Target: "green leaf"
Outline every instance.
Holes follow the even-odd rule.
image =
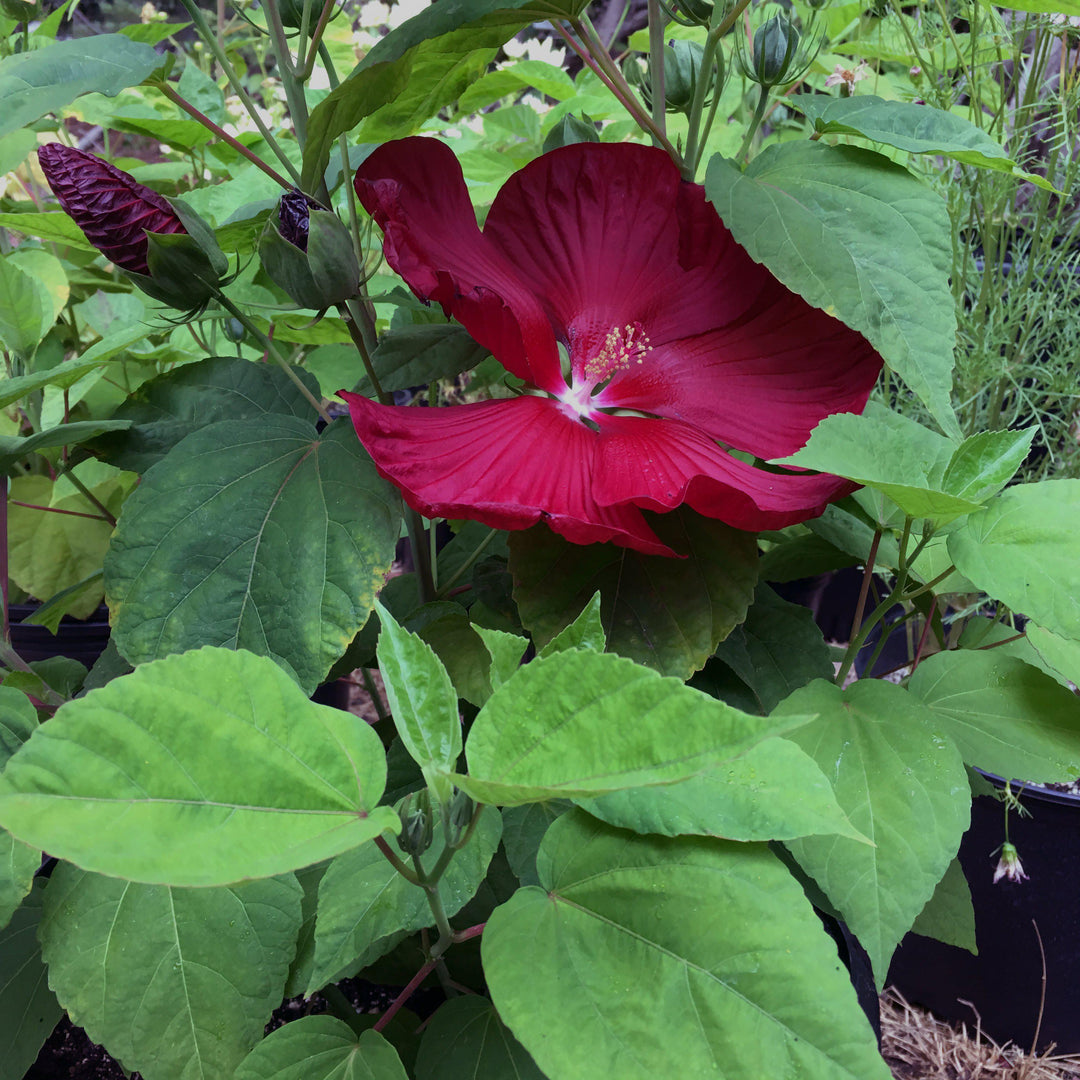
[[[8,505],[8,540],[10,547],[10,574],[18,585],[33,596],[43,600],[84,581],[100,571],[114,528],[101,514],[99,509],[80,493],[58,497],[57,485],[45,475],[24,475],[10,481],[10,498],[28,505]],[[136,478],[121,474],[89,487],[91,492],[114,516],[118,514]],[[87,618],[97,609],[105,593],[99,578],[66,603],[66,610],[78,618]],[[51,507],[72,513],[52,513],[39,507]]]
[[[426,385],[436,380],[451,378],[474,367],[489,355],[489,351],[476,343],[462,327],[452,324],[410,326],[389,332],[380,341],[372,356],[372,363],[384,391],[403,390],[413,386]],[[375,390],[365,375],[356,387],[359,393],[373,395]]]
[[[933,895],[916,919],[911,932],[939,940],[978,955],[976,938],[975,915],[972,904],[970,890],[959,861],[955,858],[936,887]]]
[[[283,997],[288,998],[304,995],[313,969],[315,952],[315,929],[319,886],[331,860],[327,860],[295,871],[295,876],[304,892],[301,902],[301,922],[296,939],[296,950],[283,991]]]
[[[392,102],[408,89],[413,67],[432,55],[463,56],[476,50],[497,48],[530,23],[579,13],[586,5],[579,0],[441,0],[439,6],[426,8],[378,42],[341,85],[330,93],[310,114],[302,177],[305,190],[311,190],[311,184],[323,175],[334,140],[387,103]],[[435,108],[454,100],[450,97]]]
[[[159,1077],[228,1076],[261,1037],[265,1023],[280,1000],[300,920],[301,889],[292,875],[226,888],[181,889],[118,880],[60,864],[50,880],[39,934],[51,984],[73,1021],[129,1068]]]
[[[843,835],[865,844],[870,842],[854,827],[840,806],[829,782],[814,760],[791,741],[770,737],[732,761],[682,782],[659,787],[637,788],[579,802],[589,813],[617,827],[669,836],[702,835],[742,841],[785,840],[811,835]]]
[[[990,596],[1023,613],[1048,630],[1070,639],[1080,639],[1080,561],[1077,557],[1077,538],[1080,534],[1080,479],[1062,479],[1017,485],[1002,493],[980,512],[972,515],[948,539],[948,551],[960,572]]]
[[[142,81],[161,65],[161,58],[150,45],[133,41],[119,34],[98,34],[90,37],[57,41],[42,49],[7,56],[0,63],[0,136],[37,120],[47,112],[58,112],[84,93],[96,92],[111,96]]]
[[[810,303],[831,312],[863,335],[921,399],[947,434],[960,437],[950,400],[956,320],[954,303],[948,281],[951,263],[949,220],[943,200],[902,167],[869,150],[802,141],[770,146],[753,160],[744,173],[728,160],[714,155],[708,169],[704,188],[726,225],[749,254]]]
[[[414,932],[434,924],[434,917],[423,890],[404,879],[374,845],[366,845],[338,856],[329,866],[320,885],[315,937],[315,959],[307,990],[308,994],[376,959],[396,943],[395,935]],[[455,854],[438,884],[439,896],[450,919],[476,894],[500,841],[502,820],[493,809],[484,810],[466,845]],[[436,815],[434,843],[419,859],[429,873],[445,850],[441,815]],[[410,862],[395,838],[386,840],[390,847],[406,863]]]
[[[988,650],[953,650],[929,657],[918,666],[909,683],[909,690],[936,714],[940,727],[957,743],[966,763],[1003,776],[1031,782],[1070,781],[1080,775],[1080,698],[1036,668],[994,649]]]
[[[783,464],[836,473],[884,493],[913,518],[929,518],[940,525],[979,508],[979,501],[951,493],[944,479],[956,448],[952,441],[879,404],[871,403],[863,415],[840,413],[827,417],[815,427],[808,444],[794,455],[777,460]],[[978,486],[962,463],[953,476],[957,484],[968,490]]]
[[[998,492],[1014,476],[1026,457],[1037,428],[1033,427],[1019,431],[982,432],[967,438],[955,451],[945,471],[942,481],[944,488],[958,497],[982,504]]]
[[[503,832],[502,841],[510,867],[522,885],[539,885],[536,867],[536,860],[540,845],[550,825],[562,814],[574,808],[569,800],[557,799],[549,801],[531,803],[506,808],[501,811],[503,820]]]
[[[25,212],[11,213],[0,213],[0,227],[15,230],[24,235],[78,248],[87,251],[96,250],[76,223],[63,211],[45,211],[38,213]]]
[[[489,677],[492,690],[496,689],[513,676],[520,666],[522,658],[529,645],[528,639],[509,632],[478,626],[474,626],[474,631],[481,639],[491,658]]]
[[[31,889],[35,874],[41,864],[41,851],[17,840],[6,831],[0,829],[0,930],[7,925]]]
[[[110,461],[125,469],[142,473],[156,463],[187,435],[216,421],[255,418],[272,413],[314,420],[312,406],[285,372],[277,365],[256,363],[236,357],[210,357],[196,363],[184,365],[142,384],[114,413],[114,419],[128,421],[132,430],[103,442]],[[309,373],[294,369],[296,376],[318,397],[318,384]]]
[[[448,804],[452,796],[452,785],[448,776],[454,769],[462,748],[461,723],[458,712],[457,697],[446,669],[429,645],[401,627],[379,602],[374,601],[381,625],[377,649],[378,663],[396,730],[408,752],[421,767],[426,781],[440,805]]]
[[[490,1001],[478,995],[468,995],[449,1000],[439,1009],[425,1026],[415,1068],[416,1080],[460,1080],[464,1077],[482,1077],[486,1080],[546,1080],[530,1056],[502,1022]]]
[[[521,889],[490,917],[481,942],[484,968],[496,1010],[546,1075],[563,1080],[593,1080],[602,1074],[640,1080],[672,1075],[673,1062],[680,1077],[722,1076],[727,1080],[797,1077],[801,1080],[886,1080],[890,1075],[832,944],[793,878],[766,848],[693,838],[638,837],[603,825],[579,811],[562,817],[548,831],[539,858],[541,886]]]
[[[148,664],[66,704],[17,751],[0,778],[0,824],[19,838],[89,870],[145,882],[178,885],[218,885],[277,874],[320,861],[398,827],[397,815],[387,807],[376,808],[386,777],[382,743],[366,723],[351,714],[313,703],[274,663],[248,653],[208,647]]]
[[[579,616],[598,589],[601,595],[601,620],[609,649],[667,674],[685,678],[702,666],[721,641],[744,619],[756,580],[758,556],[754,536],[683,509],[650,518],[650,523],[664,542],[690,557],[683,559],[644,555],[612,544],[575,545],[542,526],[515,533],[510,538],[510,568],[521,619],[541,650]]]
[[[40,1049],[63,1014],[63,1010],[50,990],[37,933],[42,911],[42,893],[40,885],[14,914],[9,924],[0,931],[0,1045],[5,1050],[0,1056],[0,1080],[21,1080],[36,1059]]]
[[[852,824],[874,842],[872,847],[841,836],[808,837],[787,842],[787,846],[804,871],[817,882],[868,952],[879,989],[884,983],[892,953],[930,897],[957,851],[970,819],[969,790],[960,752],[942,733],[936,717],[917,698],[900,687],[878,680],[861,680],[845,690],[820,680],[790,696],[776,712],[818,712],[818,718],[792,733],[790,738],[812,757],[832,781],[836,797]]]
[[[992,3],[992,0],[979,0],[985,7],[1005,7],[1012,10],[1018,10],[1042,13],[1059,13],[1071,16],[1080,16],[1080,4],[1075,0],[1035,0],[1010,0],[1007,4],[1001,5]]]
[[[38,726],[37,712],[25,694],[5,684],[0,684],[0,772],[5,766],[7,761],[26,741]]]
[[[832,655],[808,608],[782,600],[769,586],[759,583],[745,623],[733,631],[718,647],[715,656],[730,667],[753,691],[763,713],[767,713],[792,692],[816,678],[830,678],[833,672]]]
[[[25,437],[9,436],[0,436],[0,471],[7,472],[18,462],[30,454],[45,449],[66,446],[75,446],[94,438],[104,432],[125,430],[131,425],[129,420],[109,420],[79,421],[66,424]]]
[[[143,325],[130,326],[108,335],[86,350],[81,356],[57,365],[52,368],[26,375],[0,380],[0,408],[5,408],[31,393],[49,386],[68,388],[72,386],[87,374],[125,350],[131,345],[146,338],[148,329]]]
[[[543,657],[572,648],[587,649],[602,652],[606,649],[606,636],[601,617],[601,593],[596,591],[576,619],[548,641],[538,655]]]
[[[748,716],[669,677],[611,654],[572,650],[530,662],[495,692],[473,722],[466,744],[469,774],[454,781],[479,802],[512,805],[558,797],[586,797],[628,788],[675,782],[695,775],[741,754],[763,739],[787,729],[788,722]]]
[[[255,1047],[236,1070],[233,1080],[409,1080],[395,1048],[378,1032],[367,1030],[358,1035],[343,1021],[327,1015],[302,1016],[275,1030]]]
[[[6,349],[24,358],[30,357],[52,324],[50,298],[44,285],[8,257],[0,257],[0,340]]]
[[[330,425],[320,436],[309,423],[295,417],[267,413],[264,417],[214,423],[191,434],[149,471],[125,506],[104,564],[115,641],[122,655],[135,664],[207,643],[245,649],[274,658],[311,694],[365,622],[394,555],[401,506],[392,487],[380,479],[347,420]]]
[[[928,105],[888,100],[870,94],[840,99],[808,92],[789,97],[791,104],[809,118],[818,134],[857,135],[910,153],[942,155],[967,164],[1011,173],[1017,166],[1004,149],[975,125],[959,116]]]
[[[1027,639],[1046,663],[1056,671],[1075,684],[1080,684],[1080,640],[1064,638],[1030,622],[1026,629]]]

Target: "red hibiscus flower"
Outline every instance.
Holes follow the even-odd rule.
[[[176,213],[162,196],[135,181],[131,176],[98,157],[57,142],[38,147],[38,158],[47,181],[65,211],[80,227],[94,246],[121,269],[148,276],[146,231],[164,234],[183,233],[187,231]]]
[[[400,487],[408,503],[425,515],[474,519],[502,529],[522,529],[542,520],[573,543],[610,541],[650,554],[675,554],[651,531],[641,510],[668,512],[681,504],[745,530],[778,528],[816,515],[853,486],[834,476],[774,471],[743,460],[781,457],[803,447],[814,425],[831,413],[863,409],[882,362],[863,337],[790,292],[734,242],[698,186],[684,181],[665,152],[633,144],[578,144],[547,153],[511,177],[498,194],[480,231],[455,156],[445,145],[424,137],[385,144],[368,158],[355,177],[356,194],[383,230],[385,258],[421,299],[436,301],[528,388],[517,398],[441,408],[389,407],[346,393],[358,436],[383,475]]]

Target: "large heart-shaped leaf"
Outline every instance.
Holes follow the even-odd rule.
[[[50,879],[39,933],[51,985],[72,1019],[130,1069],[139,1069],[149,1077],[227,1077],[262,1036],[264,1026],[281,997],[300,922],[300,888],[293,874],[229,888],[182,889],[117,880],[61,864]]]
[[[179,885],[217,885],[277,874],[320,861],[399,826],[397,816],[389,807],[376,807],[387,776],[382,743],[368,725],[350,713],[315,704],[271,661],[245,652],[206,648],[147,664],[64,706],[19,749],[0,776],[0,823],[20,839],[90,870],[143,882]]]
[[[260,418],[215,423],[188,436],[148,472],[122,513],[104,567],[116,647],[132,664],[207,644],[241,648],[273,657],[311,694],[363,625],[394,556],[401,507],[395,491],[379,477],[347,421],[336,422],[319,435],[304,419],[268,413]]]
[[[485,972],[497,1013],[552,1080],[591,1080],[608,1074],[626,1080],[652,1080],[664,1076],[715,1077],[731,1080],[796,1077],[800,1080],[886,1080],[890,1075],[832,944],[796,883],[766,847],[692,838],[641,837],[611,828],[578,810],[557,820],[544,839],[539,860],[540,887],[523,888],[491,915],[481,941]]]
[[[478,995],[468,995],[452,999],[441,1006],[425,1027],[417,1058],[415,1071],[418,1080],[460,1080],[464,1077],[484,1078],[488,1080],[546,1080],[529,1055],[506,1028],[489,1000]]]

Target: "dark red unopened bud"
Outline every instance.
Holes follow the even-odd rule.
[[[279,203],[279,217],[278,230],[283,239],[306,252],[308,247],[310,209],[319,205],[299,190],[294,189],[281,196]]]
[[[64,210],[79,226],[93,245],[121,269],[144,275],[149,275],[146,232],[161,234],[183,233],[187,231],[176,212],[162,196],[135,181],[131,176],[98,157],[58,143],[50,143],[39,148],[38,157],[45,177]]]

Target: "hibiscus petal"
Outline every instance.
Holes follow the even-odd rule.
[[[553,394],[564,388],[554,331],[537,298],[516,273],[514,263],[480,232],[459,165],[451,149],[434,139],[414,137],[384,144],[367,158],[355,174],[354,185],[359,199],[384,232],[384,250],[387,260],[421,299],[437,301],[512,373]]]
[[[700,513],[747,531],[781,528],[821,514],[829,502],[855,489],[849,481],[828,474],[775,473],[751,466],[729,454],[689,425],[670,420],[600,415],[600,446],[593,483],[593,495],[600,505],[633,505],[663,513],[685,502]]]
[[[356,394],[342,392],[360,439],[381,473],[401,489],[409,505],[427,517],[468,518],[502,529],[523,529],[542,521],[575,544],[612,541],[647,554],[674,555],[653,533],[636,506],[600,506],[592,492],[594,459],[600,441],[594,431],[566,415],[553,399],[530,396],[442,408],[384,406]]]
[[[510,178],[500,191],[486,220],[484,235],[514,262],[517,272],[542,299],[554,324],[571,339],[575,375],[580,382],[583,366],[610,331],[640,323],[654,350],[615,377],[594,401],[598,405],[629,408],[686,421],[716,438],[762,457],[782,456],[802,447],[814,425],[833,412],[862,410],[882,363],[864,337],[792,293],[737,245],[698,185],[685,183],[664,151],[633,144],[578,144],[542,156]]]

